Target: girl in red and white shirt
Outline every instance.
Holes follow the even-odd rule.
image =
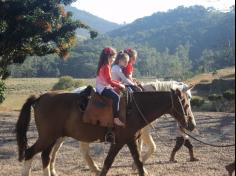
[[[96,84],[96,91],[103,96],[107,97],[111,99],[112,99],[113,103],[112,105],[113,109],[114,123],[118,126],[125,126],[125,124],[119,120],[119,106],[120,98],[119,94],[116,93],[114,89],[116,88],[121,89],[125,89],[125,86],[118,81],[112,80],[111,73],[111,66],[115,59],[116,54],[116,50],[112,48],[108,47],[109,48],[104,48],[101,53],[97,71]]]

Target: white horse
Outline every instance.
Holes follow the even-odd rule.
[[[177,88],[183,91],[186,91],[189,97],[189,102],[192,96],[190,91],[192,87],[189,87],[188,85],[181,82],[171,81],[157,81],[149,83],[143,84],[142,85],[145,91],[169,91],[172,89],[176,90]],[[150,125],[142,129],[142,134],[140,138],[139,147],[140,152],[142,151],[142,147],[145,143],[148,147],[148,152],[144,154],[142,158],[142,162],[145,163],[156,150],[156,146],[154,141],[151,135],[150,134]],[[89,143],[84,142],[80,142],[80,150],[86,163],[88,164],[90,171],[96,173],[97,175],[100,171],[100,170],[98,166],[93,160],[90,156],[89,151]],[[50,168],[52,175],[50,176],[57,176],[56,172],[55,171],[55,163],[56,155],[57,153],[64,141],[64,138],[59,138],[61,139],[58,139],[56,144],[55,144],[51,154],[52,159],[51,160]],[[81,92],[84,88],[79,88],[75,90],[74,89],[73,93],[77,93]]]
[[[186,84],[182,82],[172,81],[161,81],[157,80],[154,82],[150,82],[145,84],[141,84],[144,89],[144,91],[170,91],[171,89],[175,90],[178,89],[182,91],[186,91],[188,96],[188,100],[190,101],[192,97],[191,90],[193,87],[193,85],[189,86]],[[145,144],[149,147],[148,148],[147,152],[142,155],[142,162],[145,163],[151,156],[156,150],[156,145],[151,135],[150,134],[150,129],[153,124],[157,122],[156,121],[142,129],[142,134],[138,143],[140,153],[142,153],[143,144]],[[188,138],[187,134],[186,136],[178,127],[177,134],[177,136],[183,136],[184,138]],[[135,168],[134,166],[133,164],[133,168]]]

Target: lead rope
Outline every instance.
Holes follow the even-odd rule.
[[[203,144],[214,147],[221,148],[231,147],[235,147],[235,144],[223,145],[219,145],[208,143],[199,139],[198,139],[189,133],[188,134],[189,130],[187,133],[185,128],[185,130],[181,129],[182,132],[187,135],[191,138]]]

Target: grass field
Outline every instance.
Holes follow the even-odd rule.
[[[6,93],[6,100],[0,106],[0,111],[4,111],[19,110],[26,99],[31,95],[39,95],[52,90],[52,88],[57,81],[58,83],[58,78],[11,78],[6,80],[6,88],[7,86]],[[84,84],[87,85],[94,85],[95,81],[92,79],[83,79]]]
[[[30,95],[34,94],[39,95],[46,92],[51,91],[53,86],[58,80],[58,78],[10,78],[6,80],[7,91],[6,89],[6,100],[0,106],[0,111],[4,111],[19,110],[24,102]],[[207,73],[209,74],[203,74],[197,75],[190,79],[185,81],[186,83],[190,84],[197,84],[201,82],[205,82],[207,83],[211,82],[215,79],[220,79],[218,78],[227,79],[235,79],[235,67],[231,67],[225,69],[219,70],[218,69],[217,74]],[[90,85],[94,86],[95,84],[95,79],[82,79],[85,85]],[[152,81],[156,79],[154,78],[141,78],[140,81],[143,82]]]
[[[228,68],[217,70],[217,73],[215,74],[212,73],[214,72],[209,73],[201,74],[195,76],[190,79],[186,80],[186,83],[191,84],[197,84],[201,82],[209,83],[213,81],[215,79],[235,79],[235,67],[230,67]]]

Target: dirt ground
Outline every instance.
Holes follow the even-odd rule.
[[[168,162],[171,150],[175,142],[175,121],[171,118],[160,117],[155,125],[155,129],[151,130],[157,146],[157,150],[147,163],[145,166],[146,168],[152,176],[206,176],[226,176],[227,174],[224,168],[225,165],[235,160],[235,147],[227,148],[215,148],[201,144],[198,142],[193,141],[195,153],[200,160],[199,162],[188,162],[189,158],[187,148],[182,148],[176,156],[178,163],[172,164]],[[17,150],[14,130],[17,118],[19,112],[0,112],[0,176],[21,176],[22,163],[17,162]],[[235,142],[235,113],[214,113],[196,112],[195,117],[197,122],[199,133],[203,140],[216,144],[231,144]],[[56,169],[59,175],[64,176],[88,176],[92,175],[83,160],[79,151],[79,142],[72,139],[68,138],[59,153],[56,166]],[[126,146],[118,155],[108,175],[111,176],[123,176],[138,175],[137,172],[131,169],[132,158]],[[105,158],[109,145],[101,144],[91,144],[91,154],[97,163],[101,166]],[[43,176],[40,155],[36,155],[33,163],[32,176]],[[37,138],[37,132],[34,124],[34,120],[31,120],[31,125],[28,134],[27,133],[31,146]]]

